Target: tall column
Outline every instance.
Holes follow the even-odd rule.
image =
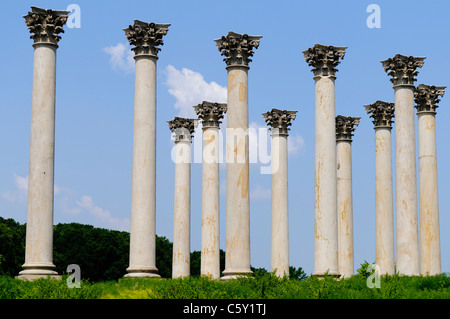
[[[419,249],[417,205],[416,157],[415,148],[414,88],[415,77],[418,73],[417,68],[422,67],[424,58],[408,57],[397,54],[394,58],[391,58],[382,62],[384,69],[391,78],[395,92],[395,164],[396,222],[397,270],[400,274],[407,275],[419,275]]]
[[[184,118],[175,117],[173,120],[169,121],[169,129],[175,134],[175,156],[172,158],[175,162],[174,212],[173,237],[173,253],[172,278],[186,277],[190,275],[190,193],[191,165],[191,147],[192,135],[197,125],[197,120]]]
[[[426,275],[435,275],[441,273],[440,240],[439,215],[438,192],[437,167],[436,142],[435,117],[437,105],[440,100],[438,97],[444,95],[445,87],[430,86],[421,84],[415,89],[415,97],[418,119],[418,133],[419,139],[418,143],[419,163],[419,195],[420,245],[420,266],[421,274]]]
[[[287,142],[289,126],[291,126],[291,121],[295,119],[297,111],[290,111],[274,109],[263,114],[265,122],[270,126],[271,133],[272,153],[272,179],[271,202],[271,272],[275,271],[275,274],[280,277],[286,276],[289,277],[289,233],[288,210],[288,169]]]
[[[375,103],[365,106],[367,112],[373,120],[375,135],[375,236],[376,256],[375,261],[379,268],[379,274],[382,275],[386,274],[393,275],[395,271],[395,255],[394,232],[393,193],[392,168],[392,161],[391,132],[394,114],[394,103],[380,101],[376,101]]]
[[[338,47],[315,44],[315,46],[303,52],[308,65],[313,67],[315,86],[315,184],[315,210],[314,271],[313,275],[320,277],[327,273],[332,276],[339,277],[338,260],[337,196],[336,171],[336,140],[335,117],[335,78],[336,68],[345,54],[346,47]]]
[[[261,36],[250,36],[245,34],[241,35],[230,31],[225,37],[215,40],[218,50],[225,56],[224,60],[227,65],[227,101],[228,109],[227,113],[226,154],[226,246],[225,268],[223,280],[231,279],[239,276],[252,274],[250,267],[250,212],[249,189],[249,147],[248,124],[248,74],[250,58],[254,53],[253,49],[258,47]]]
[[[227,104],[213,103],[204,101],[204,102],[194,107],[195,111],[202,123],[203,136],[202,185],[202,207],[201,230],[201,275],[207,276],[213,279],[220,279],[220,219],[219,200],[220,196],[219,181],[219,127],[224,114],[227,110]]]
[[[58,43],[61,38],[58,34],[63,32],[63,26],[67,20],[69,11],[57,11],[31,7],[32,11],[24,16],[27,27],[32,34],[31,38],[34,42],[34,61],[32,99],[30,151],[28,190],[27,215],[25,261],[18,278],[34,280],[40,277],[57,276],[53,262],[53,217],[54,195],[54,155],[55,133],[55,97],[56,75],[56,51],[58,47]]]
[[[163,24],[147,23],[136,20],[125,30],[125,35],[133,47],[135,63],[134,127],[133,138],[132,181],[130,236],[130,264],[127,270],[126,277],[158,277],[156,265],[156,215],[155,211],[156,191],[156,69],[158,57],[159,45],[163,45],[162,37],[167,34],[169,24]]]
[[[337,206],[338,228],[338,256],[339,274],[343,277],[347,278],[354,275],[354,260],[353,237],[353,211],[352,188],[352,169],[351,146],[353,133],[360,120],[360,117],[347,117],[339,115],[336,118],[336,148],[337,166]]]

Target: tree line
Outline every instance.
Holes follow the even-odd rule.
[[[54,226],[53,251],[53,261],[59,274],[65,274],[68,265],[73,264],[79,265],[81,270],[81,277],[93,282],[115,280],[122,278],[126,273],[126,269],[129,265],[129,250],[130,236],[129,232],[105,229],[78,223],[61,223]],[[7,219],[0,217],[0,275],[17,276],[22,269],[25,258],[25,246],[26,224],[20,224],[11,218]],[[173,244],[166,237],[156,235],[156,265],[159,275],[163,278],[172,278],[172,254]],[[192,251],[190,260],[191,276],[200,276],[200,269],[201,255],[200,251]],[[297,268],[290,266],[290,279],[305,279],[306,275],[301,267]],[[220,249],[220,268],[222,272],[225,267],[225,252]],[[252,267],[253,272],[264,273],[269,272],[265,269]]]

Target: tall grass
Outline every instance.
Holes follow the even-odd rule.
[[[257,274],[253,277],[244,277],[229,281],[213,280],[203,277],[189,277],[181,279],[137,279],[125,278],[115,281],[92,283],[85,281],[81,281],[81,288],[68,288],[65,280],[40,279],[33,281],[23,281],[5,276],[0,276],[0,299],[129,299],[436,299],[450,299],[450,277],[446,274],[431,276],[403,276],[397,275],[381,277],[381,283],[380,288],[368,288],[367,283],[367,278],[361,274],[345,279],[338,280],[325,276],[322,280],[311,276],[303,280],[294,280],[286,278],[278,278],[272,273]]]

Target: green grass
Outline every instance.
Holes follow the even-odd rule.
[[[450,277],[446,274],[431,276],[403,276],[397,275],[381,277],[380,288],[367,288],[367,277],[359,274],[347,279],[335,280],[330,277],[320,279],[311,276],[303,280],[290,280],[286,278],[279,278],[270,273],[258,274],[251,278],[241,278],[229,281],[211,280],[204,277],[191,277],[180,279],[139,279],[123,278],[118,281],[112,281],[93,283],[83,280],[79,288],[67,288],[66,275],[62,280],[46,279],[41,279],[33,281],[23,281],[6,276],[0,276],[0,299],[450,299]]]

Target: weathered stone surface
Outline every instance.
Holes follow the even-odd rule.
[[[177,142],[183,140],[191,140],[193,134],[198,123],[198,119],[191,119],[178,117],[174,117],[174,119],[169,121],[168,120],[169,128],[174,134],[175,132],[175,142]]]

